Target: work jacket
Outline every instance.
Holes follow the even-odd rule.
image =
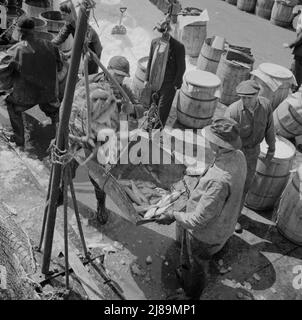
[[[200,180],[197,186],[192,193],[186,207],[186,212],[175,212],[174,215],[177,222],[190,233],[193,237],[202,242],[208,244],[221,248],[232,235],[239,215],[241,201],[246,175],[246,161],[242,152],[238,150],[221,154],[216,159],[214,164]]]
[[[54,102],[58,97],[58,87],[57,72],[61,70],[63,64],[58,49],[48,41],[40,39],[35,39],[33,36],[25,40],[18,43],[8,50],[8,54],[12,57],[12,62],[14,66],[13,78],[14,78],[13,90],[9,98],[12,103],[23,105],[31,105]]]
[[[258,97],[257,102],[257,106],[253,112],[247,109],[243,106],[242,100],[237,101],[232,104],[228,107],[226,111],[225,116],[233,119],[239,124],[240,130],[240,135],[242,142],[242,150],[249,149],[258,149],[258,155],[260,150],[259,146],[265,137],[265,139],[268,145],[270,151],[275,151],[275,134],[273,116],[272,110],[269,102],[266,98],[262,97]]]
[[[170,37],[169,42],[169,50],[165,73],[162,86],[166,85],[170,85],[179,89],[182,85],[183,77],[186,67],[185,58],[185,49],[184,45],[172,37]],[[149,58],[146,71],[146,81],[149,81],[150,74],[153,56],[156,48],[161,38],[157,38],[152,40],[150,48]]]
[[[51,42],[57,46],[59,46],[62,44],[66,41],[70,34],[74,37],[75,35],[75,23],[73,22],[71,23],[65,23],[65,24],[62,28],[59,33]],[[94,29],[90,26],[89,25],[88,40],[88,47],[99,57],[101,56],[102,48],[102,46],[99,37]]]

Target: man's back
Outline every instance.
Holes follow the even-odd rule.
[[[223,246],[234,231],[239,213],[241,201],[246,175],[246,161],[242,152],[238,150],[221,155],[216,161],[214,166],[210,168],[206,175],[201,178],[197,187],[192,194],[188,202],[187,208],[187,212],[194,210],[201,215],[196,221],[198,221],[195,228],[191,232],[194,237],[205,243],[214,244]],[[215,191],[211,194],[217,194],[224,195],[225,199],[218,198],[213,200],[209,192],[209,188],[214,185],[222,190],[221,194]],[[221,212],[217,212],[217,208],[221,208]]]
[[[57,62],[60,60],[58,51],[49,41],[38,39],[33,39],[26,41],[21,41],[11,48],[9,53],[12,55],[15,63],[14,84],[12,98],[15,103],[19,103],[25,105],[46,103],[55,101],[58,95],[57,76]]]

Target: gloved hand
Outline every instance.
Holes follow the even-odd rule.
[[[156,218],[155,222],[159,224],[165,225],[169,225],[173,223],[176,220],[174,216],[173,211],[169,211],[171,212],[167,212],[162,214],[158,217]]]

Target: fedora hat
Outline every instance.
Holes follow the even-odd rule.
[[[204,128],[203,133],[204,137],[209,141],[217,145],[217,146],[232,150],[240,149],[242,145],[241,140],[239,133],[239,128],[238,123],[234,120],[229,118],[221,117],[213,120],[212,124]]]

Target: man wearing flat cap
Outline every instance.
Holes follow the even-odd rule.
[[[201,177],[195,189],[191,194],[186,207],[186,212],[178,212],[174,211],[166,212],[157,219],[158,224],[170,224],[176,220],[182,227],[181,254],[180,260],[181,265],[177,272],[182,284],[185,294],[181,296],[175,296],[174,299],[199,299],[202,293],[206,283],[206,277],[209,260],[218,252],[223,248],[227,241],[233,234],[240,210],[241,199],[247,171],[245,158],[243,154],[240,150],[241,146],[241,142],[238,125],[234,120],[222,117],[215,120],[210,126],[206,127],[203,133],[211,148],[215,156],[214,160],[205,171]]]
[[[8,54],[11,58],[14,68],[13,74],[14,82],[11,94],[6,99],[10,119],[14,134],[12,138],[16,145],[21,147],[25,147],[24,132],[24,126],[22,118],[22,113],[27,110],[38,104],[41,110],[51,119],[54,125],[58,121],[59,117],[58,82],[57,72],[61,70],[63,65],[58,49],[49,41],[35,38],[34,29],[35,25],[34,20],[28,17],[23,17],[18,21],[17,28],[20,41],[8,50]]]
[[[247,161],[247,175],[242,202],[242,207],[243,207],[246,195],[253,181],[256,169],[257,161],[260,151],[260,143],[265,139],[268,145],[268,150],[266,158],[269,162],[273,158],[275,150],[275,134],[272,109],[269,100],[259,96],[260,88],[256,81],[252,80],[242,81],[237,87],[236,90],[240,100],[235,102],[228,107],[225,116],[232,118],[239,123],[240,129],[240,135],[242,142],[242,149]],[[242,231],[239,223],[236,228],[236,231]]]

